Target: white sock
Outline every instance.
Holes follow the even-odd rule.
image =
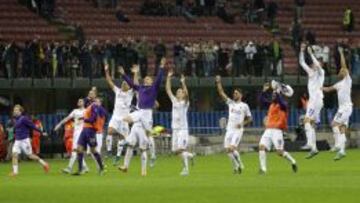
[[[125,144],[126,142],[124,139],[123,140],[119,140],[118,143],[117,152],[116,156],[121,157],[122,152]]]
[[[112,135],[107,135],[106,140],[106,148],[108,152],[111,152],[112,151],[112,147],[113,137]]]
[[[147,152],[145,151],[144,150],[141,154],[141,168],[142,172],[146,172],[147,164]]]
[[[153,137],[149,137],[149,151],[151,159],[155,159],[156,157],[156,155],[155,142]]]
[[[77,158],[77,153],[76,152],[72,152],[71,155],[68,166],[68,168],[72,170],[74,165]]]
[[[266,154],[265,150],[260,150],[259,153],[259,159],[260,165],[260,169],[265,172],[267,171],[266,164]]]
[[[83,161],[83,169],[85,170],[89,170],[89,169],[86,163],[85,158],[84,156]],[[93,158],[94,158],[94,157],[93,156]]]
[[[14,174],[18,174],[18,165],[16,164],[17,165],[13,165],[13,172]]]
[[[128,147],[126,153],[124,160],[124,166],[125,168],[129,168],[130,162],[133,155],[133,149],[132,147]]]
[[[238,159],[237,161],[233,153],[231,151],[230,153],[229,151],[228,156],[232,162],[233,164],[233,168],[236,169],[239,167]]]
[[[346,133],[341,133],[339,139],[339,148],[340,148],[339,152],[343,154],[345,154],[346,141],[347,141],[345,134]]]
[[[291,162],[291,164],[296,164],[296,162],[294,158],[287,152],[286,151],[283,153],[283,157],[287,159],[287,160]]]
[[[235,159],[236,159],[239,165],[243,170],[244,168],[244,164],[242,163],[240,155],[238,151],[236,149],[234,152],[233,150],[233,155]]]
[[[339,143],[339,139],[341,132],[340,134],[340,130],[338,126],[336,126],[332,128],[333,132],[334,140],[334,147],[336,148],[340,148]]]
[[[47,165],[46,164],[46,162],[44,160],[40,159],[39,158],[39,163],[43,166]]]
[[[308,122],[306,122],[304,128],[305,126],[305,131],[307,139],[307,145],[311,147],[311,151],[317,151],[316,142],[316,136],[314,127]]]
[[[188,171],[189,170],[188,163],[188,157],[189,159],[187,152],[185,151],[183,152],[182,152],[181,156],[183,160],[183,165],[185,170]]]

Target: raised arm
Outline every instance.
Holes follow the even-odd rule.
[[[124,70],[122,66],[119,67],[119,72],[122,76],[123,78],[128,84],[132,89],[137,90],[139,89],[139,85],[136,85],[133,80],[129,79],[131,78],[126,75]]]
[[[301,44],[301,48],[299,56],[299,62],[304,71],[308,74],[312,73],[311,72],[311,68],[307,65],[305,61],[304,52],[306,48],[306,45],[305,44]]]
[[[104,64],[105,77],[108,84],[113,91],[115,87],[115,85],[110,75],[109,70],[109,66],[106,62],[106,64]]]
[[[312,47],[308,47],[307,50],[312,60],[312,61],[316,68],[321,69],[322,69],[320,62],[317,60],[314,54],[312,49],[310,48]]]
[[[166,83],[165,86],[166,92],[170,99],[173,100],[171,99],[175,97],[173,93],[172,94],[171,85],[171,78],[173,74],[173,72],[171,71],[169,71],[166,79]]]
[[[228,99],[228,97],[224,91],[221,83],[221,78],[218,74],[218,76],[216,76],[215,80],[217,88],[217,90],[219,94],[224,101],[227,101]]]
[[[133,79],[135,85],[140,85],[139,80],[139,65],[135,64],[133,65],[131,70],[133,74],[134,74]]]
[[[322,87],[323,92],[327,93],[331,92],[336,91],[336,88],[334,86],[331,86],[327,87]]]
[[[164,68],[166,63],[166,59],[164,56],[161,60],[158,75],[157,73],[156,79],[154,83],[154,87],[157,89],[159,89],[159,88],[161,84],[162,79],[164,74]]]
[[[60,127],[70,120],[74,118],[73,116],[73,112],[70,113],[70,114],[63,119],[55,126],[54,131],[60,130],[59,129]]]
[[[184,90],[185,97],[187,101],[189,100],[189,96],[188,89],[187,89],[185,76],[182,74],[180,80],[182,86],[183,92]]]
[[[37,131],[41,133],[43,133],[43,130],[36,127],[32,121],[28,118],[25,116],[24,115],[22,122],[29,128],[33,130]]]
[[[349,69],[348,69],[344,54],[343,48],[340,47],[338,51],[339,51],[340,55],[341,69],[340,71],[346,71],[346,74],[349,74]]]

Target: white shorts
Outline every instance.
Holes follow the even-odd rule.
[[[243,133],[243,129],[238,129],[236,130],[227,130],[225,135],[224,142],[224,148],[229,148],[233,146],[234,147],[238,147],[239,144],[241,140]]]
[[[189,138],[188,130],[173,130],[172,135],[172,151],[174,152],[179,150],[183,150],[187,149]]]
[[[260,141],[259,145],[263,145],[267,148],[266,149],[270,151],[273,145],[276,150],[283,150],[284,148],[284,142],[283,135],[283,131],[279,129],[266,129],[261,138]]]
[[[130,133],[126,140],[129,144],[129,145],[134,147],[137,143],[138,144],[140,149],[145,150],[148,148],[148,142],[149,144],[148,138],[144,129],[141,123],[139,122],[135,123],[134,123],[130,131]]]
[[[109,123],[109,127],[110,127],[116,130],[117,132],[118,133],[126,137],[127,135],[128,137],[129,131],[129,124],[127,122],[123,121],[123,118],[119,117],[115,117],[113,116],[110,121]]]
[[[78,130],[74,130],[73,139],[72,148],[73,150],[77,149],[78,145],[78,140],[80,136],[82,129],[76,129]]]
[[[139,122],[140,122],[145,130],[150,131],[152,130],[153,123],[152,110],[150,109],[140,109],[133,112],[129,115],[133,121],[134,123]]]
[[[334,117],[333,121],[340,124],[347,126],[348,126],[350,116],[351,116],[353,110],[352,106],[348,106],[346,107],[340,107]]]
[[[308,117],[313,120],[317,122],[318,121],[320,121],[320,116],[321,110],[323,107],[323,100],[321,99],[313,101],[308,100],[310,101],[309,102],[307,106],[306,115],[306,117]]]
[[[14,145],[13,143],[12,153],[21,154],[21,152],[23,152],[27,155],[31,155],[32,153],[32,148],[30,140],[30,138],[25,138],[27,139],[19,140],[15,140]]]

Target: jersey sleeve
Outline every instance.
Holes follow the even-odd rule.
[[[121,90],[116,86],[114,84],[113,91],[115,94],[119,94],[117,93]]]
[[[75,118],[75,110],[73,110],[69,115],[70,118]]]
[[[176,100],[177,100],[175,96],[171,95],[169,96],[172,103],[176,102]]]
[[[234,101],[232,99],[228,98],[226,100],[226,104],[229,105],[234,103]]]
[[[245,116],[251,118],[252,118],[252,115],[249,107],[247,103],[245,106],[246,107],[245,110]]]

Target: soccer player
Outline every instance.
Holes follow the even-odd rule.
[[[308,86],[309,100],[304,121],[305,132],[307,139],[307,144],[304,148],[310,148],[310,152],[306,158],[309,159],[317,155],[318,151],[316,144],[316,135],[315,128],[316,122],[320,117],[320,113],[323,106],[323,93],[322,89],[324,81],[324,77],[325,73],[321,66],[319,62],[315,57],[311,48],[308,46],[307,51],[313,61],[310,67],[305,61],[304,53],[306,49],[306,45],[301,43],[301,49],[299,59],[300,64],[304,70],[308,75]]]
[[[111,77],[109,71],[109,67],[106,63],[104,67],[106,80],[108,84],[115,94],[115,100],[113,113],[111,118],[109,124],[106,141],[108,155],[111,155],[113,135],[119,134],[119,137],[116,156],[114,160],[114,165],[117,165],[119,161],[124,147],[126,142],[125,139],[128,135],[129,131],[129,124],[122,119],[130,113],[131,103],[134,97],[134,93],[127,83],[123,81],[120,88],[115,85]],[[138,73],[134,68],[134,74]]]
[[[77,106],[78,108],[74,109],[69,115],[62,120],[55,126],[54,130],[57,131],[61,128],[62,125],[66,124],[69,120],[74,120],[74,129],[72,143],[72,152],[69,161],[68,166],[61,171],[64,173],[71,173],[75,162],[77,157],[77,153],[76,153],[78,146],[78,142],[83,126],[83,120],[85,108],[84,107],[84,99],[79,98],[81,99],[78,99]],[[83,167],[84,165],[84,171],[81,172],[86,172],[89,170],[84,159]]]
[[[35,130],[32,131],[32,136],[31,140],[32,150],[34,154],[39,155],[40,153],[40,143],[41,133]],[[41,122],[40,120],[35,118],[35,116],[32,116],[32,122],[34,123],[35,127],[43,131],[43,127]]]
[[[266,159],[266,150],[270,151],[273,145],[279,156],[286,158],[291,164],[293,172],[297,172],[297,167],[295,159],[291,156],[288,152],[284,151],[284,146],[283,131],[287,129],[287,116],[288,112],[287,107],[288,109],[287,103],[284,99],[282,95],[278,91],[273,89],[272,101],[271,101],[267,115],[264,123],[266,128],[260,140],[259,145],[259,151],[260,171],[259,169],[260,174],[264,174],[267,172]],[[265,88],[262,93],[264,93],[269,89]]]
[[[15,118],[15,129],[14,127],[15,135],[15,142],[13,146],[12,153],[12,162],[13,170],[9,175],[15,177],[13,176],[17,176],[19,172],[18,167],[18,156],[22,151],[26,154],[29,159],[37,161],[42,165],[45,172],[47,173],[48,172],[50,168],[48,163],[47,163],[32,152],[32,149],[30,141],[30,132],[31,130],[35,130],[43,134],[44,135],[46,135],[46,133],[40,129],[37,128],[27,116],[23,114],[24,110],[22,106],[17,104],[16,106],[15,104],[13,111],[13,115]]]
[[[146,76],[142,85],[137,85],[127,76],[126,76],[124,71],[121,67],[120,72],[124,79],[129,85],[132,89],[138,92],[138,110],[131,113],[122,120],[129,123],[133,123],[129,136],[127,138],[128,145],[126,153],[124,160],[124,165],[118,168],[125,173],[128,169],[133,153],[133,149],[138,142],[141,153],[141,175],[146,177],[147,173],[147,153],[148,141],[147,134],[151,133],[153,122],[152,113],[155,102],[157,95],[164,73],[164,67],[166,62],[166,58],[162,58],[160,65],[160,70],[157,75],[155,81],[150,77]]]
[[[97,143],[96,150],[100,155],[101,153],[103,143],[103,139],[104,125],[105,125],[107,112],[106,111],[102,105],[103,99],[98,97],[95,99],[95,103],[98,107],[98,118],[97,125],[98,125],[96,133],[96,139]]]
[[[338,76],[341,80],[334,85],[329,87],[324,87],[322,91],[327,92],[337,91],[338,101],[339,106],[332,123],[332,127],[335,143],[335,148],[338,152],[334,159],[336,161],[341,159],[346,156],[345,151],[346,138],[345,133],[348,125],[349,119],[352,113],[353,108],[353,104],[351,100],[351,94],[352,80],[349,73],[342,48],[339,48],[340,55],[341,59],[341,68],[338,74]]]
[[[82,130],[79,138],[77,143],[77,147],[78,171],[72,175],[81,175],[83,170],[83,166],[84,152],[88,146],[90,146],[90,150],[98,166],[98,171],[101,176],[104,171],[104,167],[102,161],[101,156],[96,148],[97,144],[96,137],[96,133],[101,127],[102,122],[100,118],[101,114],[98,106],[95,101],[96,97],[96,93],[94,90],[90,90],[88,98],[88,105],[85,110],[83,119],[84,121]]]
[[[241,160],[240,155],[237,149],[243,135],[244,127],[252,121],[252,116],[248,105],[242,101],[242,91],[239,89],[234,89],[232,99],[229,98],[224,91],[221,82],[221,77],[217,75],[215,79],[218,93],[221,97],[226,103],[228,105],[229,111],[228,121],[224,141],[224,146],[229,157],[233,164],[233,169],[235,174],[241,174],[242,170],[244,169],[244,165]]]
[[[185,176],[189,175],[189,159],[193,159],[193,154],[187,151],[189,136],[187,114],[189,107],[189,97],[187,88],[185,82],[185,78],[182,74],[180,81],[181,81],[181,88],[177,89],[176,96],[172,93],[171,86],[171,77],[173,76],[173,72],[169,71],[167,76],[166,83],[166,92],[170,99],[172,103],[172,121],[171,125],[172,129],[172,151],[181,157],[183,161],[183,168],[180,175]]]

